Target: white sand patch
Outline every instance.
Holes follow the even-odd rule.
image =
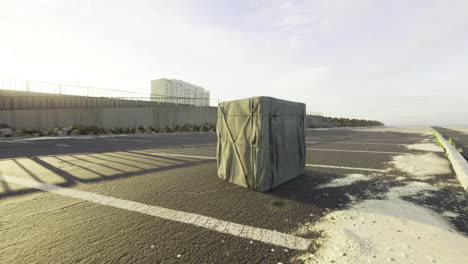
[[[356,197],[352,195],[348,194],[345,194],[348,198],[351,204],[352,202],[354,204],[356,200]]]
[[[434,143],[418,143],[420,144],[416,144],[406,145],[406,148],[413,150],[418,150],[436,152],[444,152],[444,149],[436,144]]]
[[[459,217],[459,214],[454,212],[449,211],[445,211],[442,213],[445,217],[454,218]]]
[[[459,234],[441,217],[431,210],[400,200],[369,200],[360,204],[351,210],[334,212],[328,219],[314,227],[318,230],[323,230],[325,235],[322,246],[314,256],[306,255],[309,259],[306,263],[329,263],[333,260],[337,263],[382,263],[393,260],[398,263],[429,263],[433,262],[440,263],[461,263],[468,258],[466,247],[468,243],[468,238]]]
[[[450,165],[449,161],[436,155],[432,153],[421,155],[413,155],[409,154],[394,156],[392,162],[389,162],[396,168],[413,176],[419,176],[420,178],[424,178],[424,176],[430,176],[434,175],[447,174],[451,173]]]
[[[435,188],[426,183],[413,182],[407,186],[392,188],[387,195],[388,200],[368,200],[355,205],[348,210],[337,211],[329,214],[319,223],[315,225],[304,225],[295,234],[305,234],[309,232],[323,232],[323,238],[319,241],[321,246],[315,255],[306,253],[293,260],[302,260],[306,263],[329,263],[333,261],[337,263],[381,263],[392,261],[399,263],[461,263],[468,258],[468,252],[465,247],[468,243],[468,238],[458,233],[454,227],[434,211],[399,199],[399,195],[415,195]]]
[[[330,182],[329,183],[318,186],[317,188],[321,188],[338,187],[350,185],[356,182],[361,181],[366,181],[370,179],[366,176],[362,174],[348,174],[344,176],[346,177],[334,179]]]
[[[408,184],[403,186],[391,188],[387,193],[386,196],[389,199],[398,199],[403,196],[410,196],[418,194],[419,195],[424,195],[424,192],[427,191],[433,190],[437,190],[439,189],[435,187],[428,183],[424,182],[409,182]]]

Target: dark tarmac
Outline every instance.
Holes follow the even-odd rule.
[[[393,156],[404,153],[421,154],[425,151],[407,149],[404,145],[432,139],[430,135],[389,132],[371,132],[364,130],[333,129],[331,130],[307,130],[307,164],[333,167],[306,167],[306,174],[286,183],[267,193],[261,193],[245,189],[218,179],[216,173],[216,160],[177,156],[162,156],[155,153],[210,157],[216,157],[216,135],[212,133],[184,133],[161,135],[83,136],[71,138],[0,139],[0,174],[105,196],[199,215],[252,227],[273,230],[286,234],[294,234],[301,226],[317,222],[329,212],[346,208],[351,204],[350,194],[361,199],[380,199],[388,188],[402,184],[393,180],[398,175],[408,176],[389,165]],[[47,192],[5,181],[0,182],[0,263],[297,263],[294,259],[304,251],[266,243],[145,214]],[[468,202],[453,198],[464,193],[463,188],[447,187],[435,195],[441,199],[408,197],[412,201],[441,212],[450,209],[468,208]],[[385,170],[389,177],[379,181],[373,180],[335,188],[314,188],[350,173],[372,174],[359,169]],[[468,216],[461,210],[459,216],[449,219],[461,233],[468,234]],[[312,233],[304,236],[312,242],[308,251],[313,253],[321,246],[315,242],[320,233]],[[437,179],[441,181],[456,181],[453,172]],[[442,157],[444,153],[435,153]]]
[[[455,144],[457,148],[461,148],[463,150],[461,153],[468,161],[468,131],[467,133],[463,133],[463,132],[458,130],[441,127],[435,127],[436,130],[440,133],[441,133],[444,138],[448,140],[450,137]],[[464,128],[466,129],[467,132],[468,130],[468,129]]]

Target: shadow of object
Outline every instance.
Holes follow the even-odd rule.
[[[305,204],[332,210],[346,209],[352,202],[369,199],[384,199],[386,193],[392,184],[387,184],[383,185],[381,181],[377,180],[358,181],[345,186],[329,187],[320,187],[329,183],[336,179],[347,177],[342,174],[334,174],[317,171],[312,171],[308,170],[305,174],[283,184],[268,193],[273,196],[296,201]],[[396,183],[395,186],[400,185]]]
[[[184,163],[178,164],[173,164],[168,166],[149,169],[140,169],[139,171],[131,172],[126,172],[113,175],[103,175],[88,168],[82,166],[78,166],[69,162],[65,161],[65,163],[69,163],[70,165],[75,166],[100,176],[101,177],[96,178],[84,179],[77,177],[62,169],[52,165],[36,157],[30,157],[30,159],[40,165],[61,177],[67,182],[59,184],[53,184],[62,187],[70,187],[75,185],[78,183],[94,183],[125,178],[138,176],[150,173],[154,173],[174,169],[185,168],[201,164],[216,162],[215,160],[187,161],[176,159],[169,159],[172,160],[176,160]],[[8,187],[8,183],[2,181],[2,185],[4,189],[4,193],[0,193],[0,199],[8,197],[15,196],[37,192],[43,192],[40,190],[30,188],[18,190],[12,190]],[[28,174],[35,179],[40,179],[40,177],[29,170]],[[123,163],[113,160],[112,163],[118,163],[124,166],[128,166],[128,164]]]

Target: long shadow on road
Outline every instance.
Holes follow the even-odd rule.
[[[89,139],[84,137],[81,139],[62,137],[58,137],[51,139],[44,139],[39,141],[26,139],[8,140],[1,142],[0,149],[6,151],[0,151],[0,159],[27,157],[50,155],[65,155],[87,153],[99,153],[125,151],[138,149],[142,150],[146,149],[163,148],[176,148],[194,144],[203,145],[216,143],[216,136],[203,134],[199,135],[195,134],[183,136],[184,135],[162,136],[150,136],[152,135],[136,136],[131,134],[126,136],[116,137],[120,141],[109,141],[107,137],[94,137]],[[145,140],[143,143],[135,140]]]
[[[119,171],[120,173],[111,175],[107,175],[97,171],[91,166],[78,165],[59,157],[53,157],[61,162],[61,164],[66,164],[69,168],[78,169],[94,176],[95,177],[85,178],[76,176],[68,170],[61,168],[46,161],[38,157],[29,157],[30,160],[38,164],[44,169],[49,171],[63,179],[64,182],[53,184],[62,187],[71,187],[76,185],[79,183],[94,183],[119,179],[144,175],[150,173],[154,173],[193,166],[202,164],[216,162],[213,160],[187,160],[165,157],[157,157],[160,161],[154,163],[160,163],[165,160],[172,162],[177,162],[177,164],[170,164],[166,166],[153,165],[157,167],[147,169],[137,166],[131,166],[131,160],[108,159],[102,158],[101,160],[108,162],[108,164],[114,164],[114,166],[106,165],[102,167],[109,167],[117,171],[113,167],[117,165],[138,169],[137,171],[125,172]],[[9,186],[7,182],[2,181],[3,190],[0,194],[0,199],[8,197],[22,195],[42,191],[30,188],[24,188],[17,190],[12,190]],[[46,182],[41,179],[41,175],[36,174],[23,166],[21,168],[23,172],[39,182]],[[93,164],[98,166],[102,166],[100,163],[85,161],[89,164]],[[93,156],[92,159],[101,159],[97,156]],[[142,154],[143,157],[152,155]],[[131,153],[134,155],[139,155],[135,153]]]
[[[317,171],[307,171],[304,175],[299,177],[279,186],[270,192],[271,195],[296,201],[305,204],[316,206],[324,209],[337,210],[348,208],[351,203],[361,200],[372,199],[383,199],[388,188],[399,184],[393,184],[383,185],[380,180],[376,180],[358,181],[349,185],[332,187],[322,187],[336,179],[348,177],[342,174],[334,174]]]

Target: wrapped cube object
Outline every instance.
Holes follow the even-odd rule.
[[[305,104],[277,99],[269,97],[254,97],[246,99],[225,102],[218,104],[217,134],[218,138],[217,149],[217,169],[219,178],[243,187],[265,192],[304,173],[306,149],[305,144],[305,129],[304,125],[305,109]]]

